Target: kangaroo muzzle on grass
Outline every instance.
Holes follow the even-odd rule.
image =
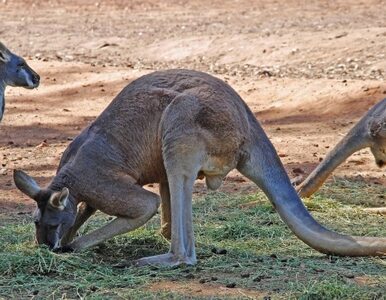
[[[63,250],[78,251],[98,244],[117,235],[131,231],[143,225],[156,213],[161,201],[162,204],[161,218],[163,234],[171,237],[170,251],[166,254],[142,258],[133,263],[139,265],[154,264],[175,265],[183,263],[194,264],[196,259],[192,212],[192,189],[197,177],[205,176],[207,187],[217,189],[228,172],[235,168],[259,186],[266,194],[283,220],[299,238],[313,248],[323,253],[352,256],[386,255],[386,238],[358,237],[338,234],[323,227],[310,215],[293,187],[273,146],[252,112],[236,92],[226,83],[205,73],[187,70],[170,70],[151,73],[134,81],[124,88],[100,116],[76,137],[63,154],[56,176],[46,188],[41,189],[34,180],[22,171],[14,171],[14,178],[17,188],[37,202],[36,224],[37,228],[37,240],[53,248],[61,246]],[[77,229],[97,210],[116,217],[104,226],[73,240]],[[149,183],[160,183],[160,196],[141,187]],[[78,213],[76,206],[82,203]]]
[[[5,104],[5,100],[4,95],[6,86],[23,87],[29,89],[38,88],[40,80],[40,76],[33,70],[27,64],[24,59],[14,54],[9,50],[0,42],[0,123],[4,113]]]
[[[376,165],[379,167],[383,167],[386,163],[386,98],[372,107],[357,123],[337,145],[328,153],[326,157],[297,188],[298,192],[301,197],[309,197],[318,190],[332,172],[348,158],[352,154],[364,148],[370,148],[375,160]]]

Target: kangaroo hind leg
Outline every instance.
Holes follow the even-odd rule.
[[[194,239],[192,213],[192,200],[193,186],[196,178],[203,165],[207,152],[202,129],[196,124],[194,115],[200,110],[200,102],[194,97],[182,95],[175,98],[165,111],[160,126],[160,130],[162,137],[162,154],[168,182],[170,195],[171,227],[171,243],[169,252],[165,254],[149,257],[145,257],[135,262],[139,265],[154,264],[159,264],[171,266],[184,263],[190,265],[196,263],[196,257]]]
[[[111,188],[106,191],[102,189],[94,192],[93,196],[97,199],[94,199],[93,205],[96,203],[95,207],[108,214],[116,216],[116,218],[107,224],[98,229],[76,239],[68,245],[68,246],[76,251],[94,246],[104,241],[113,237],[133,230],[145,224],[157,211],[159,204],[159,196],[151,192],[146,190],[139,186],[124,180],[116,180],[110,185],[114,186],[114,193],[120,195],[111,195]]]
[[[196,255],[195,251],[192,212],[192,197],[193,187],[196,176],[193,172],[190,176],[185,175],[181,173],[176,173],[172,176],[168,175],[169,179],[170,192],[171,196],[170,202],[171,206],[171,244],[169,252],[165,254],[143,258],[136,261],[137,265],[159,264],[172,266],[183,263],[191,265],[196,263]]]

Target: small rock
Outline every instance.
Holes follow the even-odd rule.
[[[226,249],[222,249],[212,248],[211,251],[213,253],[223,255],[227,254],[227,250]]]
[[[1,170],[0,168],[0,175],[7,175],[7,169],[6,168],[2,168]]]
[[[296,174],[304,174],[304,170],[303,170],[300,168],[296,168],[292,169],[292,172]]]
[[[64,61],[73,61],[74,60],[74,56],[70,55],[65,55],[64,59],[66,60]]]
[[[94,292],[98,290],[98,287],[94,286],[90,286],[90,290]]]
[[[45,147],[48,147],[49,145],[45,139],[44,141],[40,143],[40,144],[35,147],[37,149]]]
[[[236,287],[236,283],[230,283],[225,286],[228,288],[235,288]]]
[[[344,32],[340,34],[335,36],[336,39],[344,37],[348,35],[348,33],[346,32]]]
[[[250,276],[250,274],[248,273],[244,273],[240,275],[242,279],[243,278],[249,278]]]
[[[330,256],[329,257],[329,262],[332,263],[336,263],[337,259],[336,257]]]
[[[325,271],[322,269],[314,268],[313,270],[318,273],[322,273]]]

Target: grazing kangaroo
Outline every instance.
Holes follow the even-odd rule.
[[[35,216],[37,241],[53,248],[62,246],[66,250],[78,251],[95,245],[115,236],[133,230],[146,223],[156,212],[160,202],[159,196],[141,187],[148,183],[159,182],[162,205],[161,219],[166,233],[171,232],[171,244],[169,253],[143,258],[134,262],[138,265],[153,264],[175,265],[183,263],[196,264],[196,258],[192,214],[192,189],[197,177],[205,176],[207,186],[211,189],[217,189],[229,171],[236,168],[260,187],[266,194],[283,220],[300,239],[318,251],[330,254],[354,256],[386,255],[386,238],[357,237],[342,235],[328,230],[315,221],[303,204],[292,185],[273,146],[252,112],[235,91],[223,81],[204,73],[187,70],[169,70],[149,74],[134,81],[124,88],[99,117],[76,137],[64,153],[56,175],[46,189],[41,189],[35,181],[22,171],[14,171],[14,179],[17,187],[24,193],[35,200],[38,206]],[[102,227],[72,241],[76,231],[97,209],[116,218]],[[76,207],[79,202],[85,203],[76,215]]]
[[[30,89],[38,87],[40,79],[39,75],[33,70],[28,66],[24,59],[16,55],[11,52],[0,42],[0,123],[4,113],[5,104],[5,100],[4,95],[6,86],[23,87]]]
[[[331,173],[351,155],[358,150],[369,147],[375,159],[376,164],[380,167],[384,166],[386,163],[386,99],[383,99],[369,110],[338,144],[328,153],[326,157],[317,167],[297,188],[298,192],[301,197],[308,197],[318,190]]]

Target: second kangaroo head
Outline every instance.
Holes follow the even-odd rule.
[[[40,77],[26,62],[23,58],[14,54],[9,50],[0,42],[0,70],[2,74],[0,79],[3,80],[6,85],[13,86],[24,87],[30,89],[38,87],[40,81]]]
[[[36,231],[36,239],[39,244],[44,244],[52,249],[60,246],[60,241],[65,233],[70,229],[74,222],[76,213],[76,208],[71,202],[68,188],[64,187],[59,191],[54,191],[50,189],[41,189],[34,179],[32,178],[24,172],[19,170],[14,170],[14,180],[17,187],[20,190],[25,194],[36,201],[37,207],[33,215]]]
[[[374,156],[376,164],[380,167],[386,166],[386,99],[384,99],[376,105],[373,112],[370,117],[367,121],[367,127],[368,135],[370,139],[370,147],[371,151]]]
[[[372,138],[373,142],[371,146],[370,147],[371,151],[374,156],[376,164],[380,167],[382,167],[386,165],[386,118],[382,121],[377,121],[373,122],[370,126],[370,134]],[[386,110],[385,113],[386,115]]]

